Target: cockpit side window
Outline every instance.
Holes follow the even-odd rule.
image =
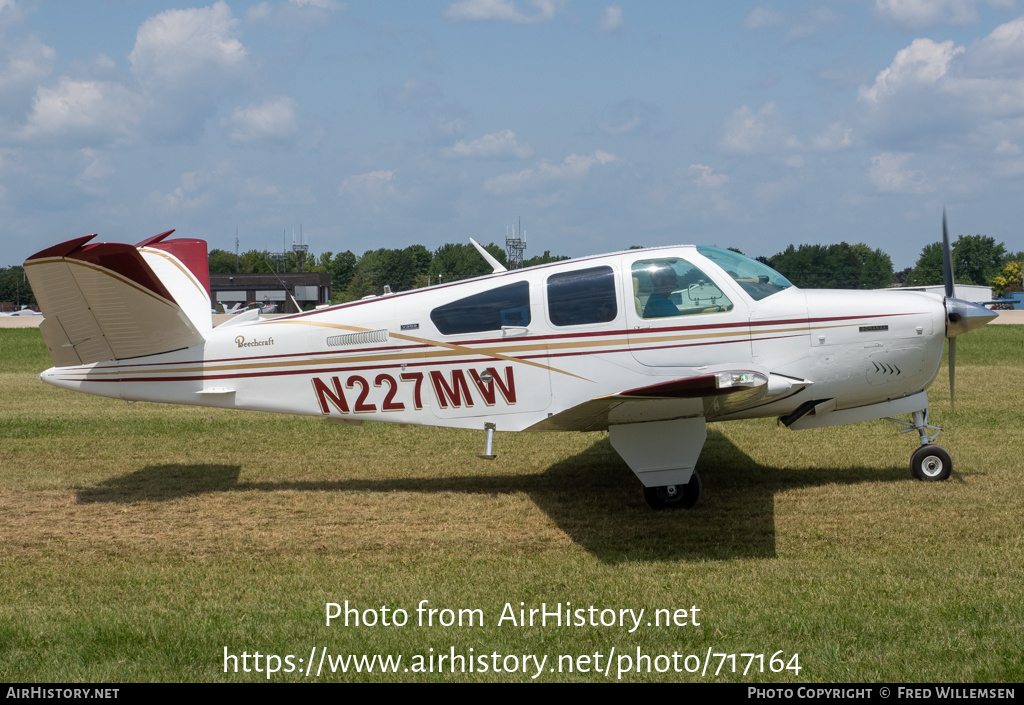
[[[548,278],[547,287],[549,318],[554,326],[564,326],[601,323],[613,321],[618,315],[614,272],[611,267],[602,266],[552,275]]]
[[[754,300],[760,300],[791,287],[791,283],[775,270],[762,263],[735,252],[717,247],[701,246],[697,248],[699,253],[719,266]]]
[[[724,312],[733,309],[732,302],[710,277],[698,267],[680,258],[659,258],[637,261],[632,266],[634,301],[638,315],[646,319]]]
[[[442,335],[452,335],[497,330],[501,330],[503,326],[527,327],[531,320],[528,283],[524,281],[499,287],[455,301],[433,309],[430,315],[431,320]]]

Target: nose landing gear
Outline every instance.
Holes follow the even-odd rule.
[[[949,453],[942,447],[932,443],[937,436],[942,432],[942,428],[928,424],[928,409],[920,410],[912,413],[913,422],[909,422],[891,418],[889,419],[905,426],[900,433],[918,432],[920,439],[920,447],[913,452],[910,463],[910,469],[913,476],[921,481],[944,481],[950,477],[952,470],[952,462]]]
[[[917,479],[925,481],[943,481],[949,478],[952,471],[952,462],[949,453],[940,446],[931,444],[921,446],[913,453],[910,463],[911,472]]]

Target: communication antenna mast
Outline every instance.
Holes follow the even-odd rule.
[[[520,216],[518,224],[518,229],[514,228],[511,237],[506,231],[506,249],[509,270],[514,269],[522,268],[523,264],[523,257],[526,247],[525,236],[522,230]]]
[[[283,229],[282,244],[282,251],[269,253],[269,258],[275,262],[275,272],[287,272],[289,254],[294,253],[298,272],[302,272],[309,247],[306,243],[302,242],[303,238],[302,233],[302,226],[300,223],[300,241],[296,243],[293,228],[292,238],[293,242],[290,252],[286,246],[287,234],[287,229]]]
[[[282,270],[281,267],[282,263],[284,266],[283,272],[287,272],[288,252],[286,246],[287,230],[284,228],[282,238],[282,251],[268,253],[269,258],[274,261],[274,272],[279,274]]]
[[[295,244],[293,231],[293,242],[292,251],[296,253],[297,271],[302,273],[302,268],[305,261],[309,246],[303,242],[302,230],[302,226],[300,222],[300,237],[299,244]]]

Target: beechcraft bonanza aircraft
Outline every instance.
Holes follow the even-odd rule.
[[[951,392],[956,338],[997,315],[978,305],[955,299],[944,215],[946,297],[922,292],[799,290],[772,269],[736,253],[714,247],[679,246],[629,251],[507,271],[478,246],[495,273],[476,279],[367,299],[269,320],[253,309],[212,328],[205,242],[159,235],[136,244],[90,243],[90,235],[38,252],[24,267],[45,317],[40,327],[55,366],[39,375],[43,382],[108,397],[320,416],[343,424],[372,420],[486,430],[486,458],[493,458],[493,431],[609,431],[611,443],[640,480],[652,508],[692,507],[701,495],[701,480],[694,468],[706,438],[706,422],[773,416],[792,429],[807,429],[910,414],[904,430],[917,432],[921,441],[910,462],[913,475],[924,480],[946,480],[953,467],[948,452],[931,443],[941,430],[928,424],[927,388],[937,375],[945,338],[949,338]]]

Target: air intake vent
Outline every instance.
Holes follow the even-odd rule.
[[[326,341],[327,345],[331,347],[361,345],[379,343],[385,343],[389,340],[387,328],[379,330],[362,332],[333,336],[328,337]]]

